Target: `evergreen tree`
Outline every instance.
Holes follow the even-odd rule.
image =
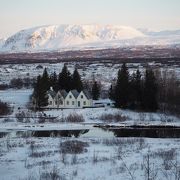
[[[72,84],[72,79],[71,74],[68,70],[66,65],[64,65],[64,66],[61,73],[59,75],[58,81],[58,85],[59,89],[66,89],[64,90],[69,91],[73,89]]]
[[[144,110],[151,111],[156,111],[158,107],[158,103],[157,96],[158,89],[156,79],[153,71],[151,70],[153,69],[146,69],[144,84],[143,101],[143,106]]]
[[[50,78],[50,82],[51,88],[52,86],[55,91],[59,90],[58,89],[58,80],[56,72],[54,71],[55,72],[51,74]]]
[[[133,73],[131,77],[130,76],[129,89],[129,108],[131,109],[135,109],[136,107],[136,97],[137,99],[136,94],[136,88],[135,90],[136,82],[136,73]]]
[[[37,78],[37,80],[34,87],[33,97],[35,100],[35,107],[38,108],[43,107],[48,105],[48,103],[47,90],[44,89],[43,84],[44,82],[41,76],[39,75]]]
[[[121,108],[126,108],[128,107],[129,99],[129,74],[128,69],[125,63],[124,62],[121,68],[118,72],[118,77],[115,89],[115,94],[114,98],[116,107]]]
[[[77,69],[75,67],[74,73],[73,71],[72,81],[72,85],[73,89],[76,89],[79,93],[82,89],[83,91],[83,84],[81,80],[81,78]]]
[[[142,101],[143,89],[143,85],[142,87],[143,84],[141,72],[140,73],[139,69],[137,69],[135,79],[135,85],[134,89],[135,87],[136,101],[136,105],[139,109],[142,105]]]
[[[112,84],[109,89],[109,98],[112,100],[114,100],[114,90]]]
[[[94,81],[92,88],[92,96],[93,100],[98,100],[100,95],[100,88],[97,82],[98,81]]]
[[[142,91],[143,93],[142,85],[142,81],[141,76],[142,76],[140,71],[139,70],[138,68],[136,72],[137,73],[133,73],[131,78],[130,85],[130,108],[134,109],[135,108],[141,108],[142,104]]]
[[[50,87],[50,81],[48,73],[46,68],[45,67],[41,80],[42,89],[43,87],[45,91],[48,91]]]

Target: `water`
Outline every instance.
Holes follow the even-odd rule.
[[[180,138],[180,127],[143,127],[139,126],[141,127],[136,126],[138,127],[133,127],[113,128],[110,127],[102,128],[83,129],[77,130],[20,130],[22,131],[16,130],[9,130],[4,132],[0,132],[0,138],[7,137],[5,136],[14,137],[72,137],[79,138],[77,137],[90,138],[99,138],[120,137],[138,137],[159,138]]]

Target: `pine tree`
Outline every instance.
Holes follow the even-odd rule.
[[[109,99],[114,100],[114,90],[112,84],[109,89]]]
[[[136,107],[136,98],[137,100],[136,93],[136,88],[135,90],[136,84],[136,73],[133,73],[130,78],[129,87],[129,108],[131,109],[135,109]]]
[[[51,74],[50,78],[50,82],[51,88],[52,86],[55,91],[59,90],[58,89],[58,80],[56,72],[54,71],[55,72]]]
[[[81,80],[81,78],[77,69],[75,67],[75,69],[72,76],[72,88],[75,89],[79,92],[83,90],[83,84]]]
[[[144,84],[143,101],[143,106],[144,110],[149,111],[156,111],[158,108],[158,102],[157,98],[158,88],[155,76],[153,71],[151,70],[153,69],[146,69]]]
[[[142,98],[143,92],[143,88],[142,84],[143,86],[141,71],[140,73],[139,69],[137,69],[135,79],[135,85],[134,89],[135,87],[136,100],[136,104],[137,108],[140,108],[142,105]]]
[[[46,68],[45,68],[41,79],[42,85],[41,83],[42,87],[42,89],[43,87],[45,91],[48,91],[50,87],[50,81],[48,73]]]
[[[125,63],[124,62],[121,68],[118,72],[118,77],[115,89],[115,94],[114,98],[115,102],[115,106],[119,108],[126,108],[128,107],[129,99],[129,75],[128,68],[127,68]]]
[[[132,74],[130,82],[130,108],[134,109],[137,108],[135,109],[139,108],[137,109],[141,108],[142,104],[142,91],[143,93],[142,81],[141,76],[142,76],[140,71],[139,70],[138,68],[136,72]]]
[[[36,108],[40,108],[48,105],[48,103],[47,90],[44,89],[43,84],[44,82],[41,76],[39,75],[37,78],[37,80],[34,87],[33,97],[35,100],[35,106]]]
[[[66,89],[64,90],[69,91],[73,89],[72,84],[72,79],[71,74],[68,70],[66,65],[64,65],[64,66],[60,74],[59,73],[58,84],[58,88],[61,89]]]
[[[98,100],[100,95],[100,88],[97,82],[98,81],[94,81],[92,88],[92,96],[93,100]]]

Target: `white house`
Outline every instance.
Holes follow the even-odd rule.
[[[84,91],[82,91],[78,94],[77,99],[77,107],[81,107],[80,108],[84,107],[88,107],[93,105],[93,103],[92,99],[89,94],[85,89]]]
[[[94,104],[93,103],[92,99],[88,92],[84,90],[79,93],[77,90],[72,90],[67,93],[65,90],[60,90],[56,93],[52,88],[47,92],[48,98],[48,108],[79,108],[90,107]]]

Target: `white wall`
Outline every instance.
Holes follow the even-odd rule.
[[[92,101],[88,99],[87,98],[82,91],[81,91],[78,97],[77,98],[77,105],[79,105],[80,102],[80,106],[77,107],[83,108],[81,107],[87,107],[92,106]]]
[[[51,108],[55,108],[55,102],[53,98],[48,94],[48,107]],[[53,103],[50,103],[51,102]]]
[[[77,108],[77,102],[74,96],[71,92],[71,90],[66,97],[65,100],[65,106],[63,107],[68,108]]]

